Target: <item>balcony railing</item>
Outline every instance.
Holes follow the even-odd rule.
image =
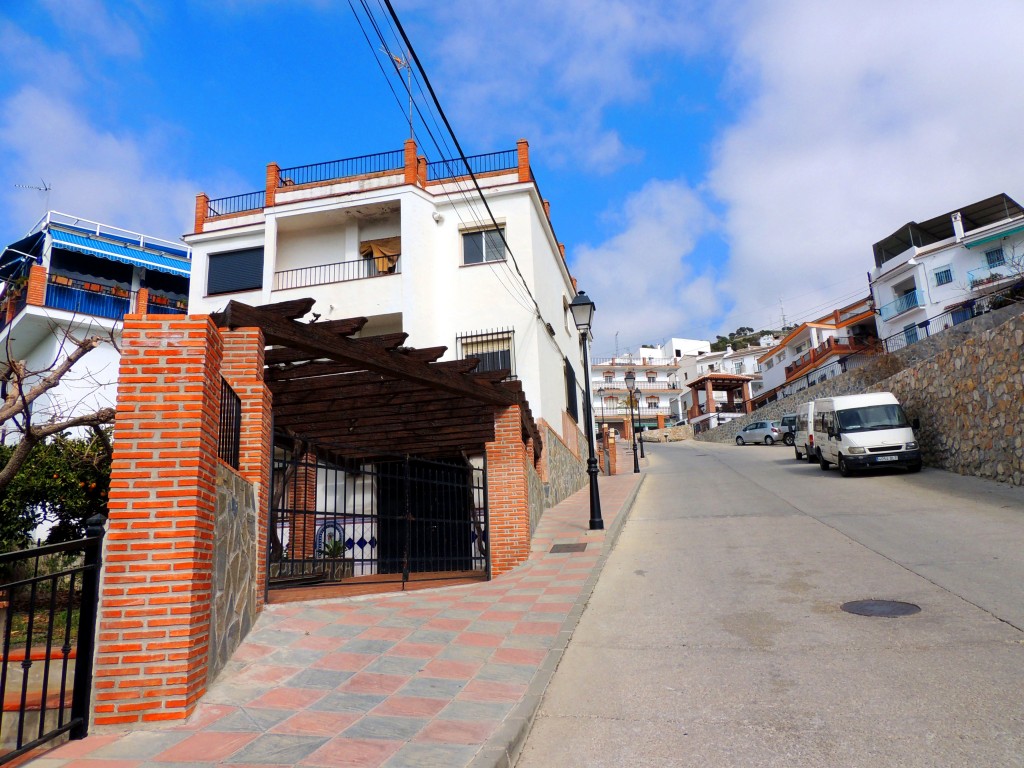
[[[281,169],[278,183],[278,187],[309,184],[388,172],[399,171],[404,168],[404,150],[393,150],[393,151]]]
[[[914,344],[923,339],[971,319],[982,310],[972,301],[963,305],[917,324],[885,339],[882,343],[887,353],[894,352]]]
[[[881,307],[879,311],[883,320],[887,321],[894,317],[916,308],[923,306],[924,302],[924,293],[919,289],[906,294],[887,304]]]
[[[133,292],[123,289],[84,282],[59,275],[50,275],[46,287],[45,306],[84,315],[120,320],[130,311],[135,299]]]
[[[474,175],[518,169],[518,150],[509,150],[466,157],[465,163],[460,159],[454,159],[435,161],[427,164],[427,181],[434,181],[467,176],[466,164],[468,164]]]
[[[875,342],[851,337],[843,338],[830,337],[813,349],[806,352],[785,368],[785,374],[788,379],[814,364],[819,363],[823,358],[833,355],[846,355],[856,352],[870,349]]]
[[[401,257],[395,264],[383,270],[378,266],[379,259],[367,258],[275,272],[273,290],[280,290],[336,283],[401,273]]]
[[[627,389],[624,381],[618,380],[592,379],[592,389],[595,393],[599,391],[618,392],[626,393]],[[665,381],[650,382],[646,381],[636,381],[635,385],[637,390],[642,391],[676,391],[681,388],[678,383]]]
[[[266,192],[262,191],[253,192],[210,200],[208,200],[206,218],[212,218],[250,211],[262,210],[265,208]]]
[[[1008,265],[1005,264],[1001,266],[991,267],[985,267],[969,271],[968,276],[969,285],[972,290],[990,284],[997,283],[1003,280],[1015,277],[1014,270]]]

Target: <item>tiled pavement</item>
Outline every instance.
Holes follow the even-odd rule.
[[[431,768],[505,766],[508,752],[515,752],[592,590],[612,542],[636,494],[642,475],[623,474],[599,479],[605,532],[589,532],[589,493],[586,488],[542,515],[528,563],[493,581],[472,585],[354,599],[327,600],[269,606],[189,720],[180,726],[118,734],[100,733],[62,746],[31,762],[31,768],[196,768],[211,766],[309,767],[368,766]],[[552,555],[553,544],[586,542],[586,551]]]

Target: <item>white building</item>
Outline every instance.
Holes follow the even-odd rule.
[[[679,398],[679,359],[646,356],[646,352],[661,352],[659,347],[640,347],[640,354],[634,355],[628,352],[616,357],[595,359],[591,364],[591,387],[594,394],[595,417],[599,423],[617,429],[629,436],[632,418],[640,429],[652,429],[662,427],[678,419],[672,409],[672,401]],[[632,408],[626,382],[626,375],[633,373],[635,392]]]
[[[987,308],[988,296],[1020,281],[1024,273],[1024,210],[1004,193],[922,222],[909,222],[873,246],[875,267],[869,274],[872,298],[877,315],[877,332],[887,351],[893,351],[965,320]]]
[[[521,381],[532,412],[576,452],[581,433],[583,371],[580,338],[568,307],[577,292],[529,164],[527,141],[518,141],[517,149],[469,158],[487,205],[480,199],[460,160],[426,162],[410,139],[401,151],[291,168],[268,165],[265,190],[214,200],[198,195],[195,231],[184,238],[193,249],[194,276],[189,297],[191,312],[209,312],[221,309],[232,299],[254,306],[311,297],[321,321],[358,317],[368,318],[359,336],[405,333],[410,347],[448,347],[443,359],[481,358],[480,370],[507,369]],[[600,320],[600,297],[596,297],[598,324]]]
[[[67,335],[82,339],[96,335],[118,342],[125,313],[186,313],[191,251],[185,245],[52,211],[47,213],[24,238],[5,247],[0,255],[0,279],[4,280],[0,301],[0,362],[23,360],[32,373],[29,384],[53,368],[72,348]],[[63,377],[59,384],[32,404],[32,422],[60,421],[115,405],[120,353],[113,344],[102,344],[91,351]],[[8,388],[10,372],[7,365],[3,388]],[[4,424],[4,437],[11,435],[11,425]]]
[[[870,300],[866,297],[814,320],[798,325],[774,346],[758,358],[762,379],[760,389],[753,393],[757,405],[788,395],[867,362],[877,350],[877,340],[874,335],[874,315]]]

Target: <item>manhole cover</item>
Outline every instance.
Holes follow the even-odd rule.
[[[891,600],[859,600],[845,603],[841,606],[841,610],[853,614],[871,617],[898,617],[912,615],[920,612],[921,608],[917,605],[911,603]]]
[[[549,551],[551,553],[564,553],[581,552],[586,551],[587,543],[571,543],[567,544],[554,544]]]

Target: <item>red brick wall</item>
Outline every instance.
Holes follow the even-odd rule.
[[[29,280],[27,290],[27,304],[37,306],[45,306],[45,298],[47,278],[47,272],[44,266],[37,264],[33,264],[30,269]]]
[[[495,440],[486,446],[489,527],[488,536],[490,544],[492,577],[509,571],[526,560],[530,549],[530,527],[527,472],[527,465],[531,458],[522,437],[521,415],[519,405],[495,411]]]
[[[186,718],[205,689],[209,629],[215,496],[216,438],[220,389],[221,337],[208,317],[144,316],[130,315],[125,318],[114,439],[115,448],[111,480],[108,533],[106,537],[95,674],[94,721],[98,726]]]

